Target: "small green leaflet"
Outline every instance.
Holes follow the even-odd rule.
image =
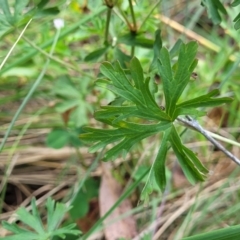
[[[225,14],[226,16],[227,12],[222,3],[218,0],[202,0],[202,5],[204,5],[207,9],[208,14],[209,18],[211,18],[214,24],[219,24],[221,21],[221,17],[220,13]]]
[[[57,203],[49,197],[46,203],[47,217],[47,223],[45,227],[43,223],[38,208],[37,210],[36,201],[33,197],[31,203],[32,210],[32,214],[28,212],[25,208],[22,207],[17,210],[16,214],[19,220],[27,227],[25,228],[15,223],[9,223],[5,221],[2,222],[2,227],[15,234],[13,235],[4,237],[5,240],[34,240],[51,239],[55,236],[57,236],[63,240],[67,235],[79,235],[81,232],[75,229],[76,224],[70,224],[63,227],[59,227],[59,222],[69,210],[71,208],[62,203]]]
[[[155,35],[156,39],[154,43],[154,60],[152,61],[150,69],[154,72],[157,70],[163,85],[163,91],[166,105],[162,107],[159,106],[155,97],[155,91],[151,91],[152,79],[144,77],[143,69],[138,59],[135,57],[131,60],[129,69],[123,69],[118,61],[113,64],[105,62],[101,65],[100,70],[103,77],[96,82],[99,86],[104,87],[113,92],[116,96],[116,100],[112,105],[102,106],[100,110],[95,112],[95,118],[99,121],[111,127],[107,129],[84,128],[85,133],[80,135],[80,138],[87,143],[95,143],[89,148],[92,153],[111,144],[115,145],[105,153],[104,160],[106,161],[114,159],[121,154],[127,154],[133,146],[142,140],[150,136],[160,133],[162,134],[162,140],[152,169],[157,183],[160,189],[164,191],[166,184],[166,172],[165,165],[168,149],[172,148],[187,179],[193,184],[199,181],[204,181],[208,170],[204,167],[195,154],[183,144],[174,124],[175,119],[180,115],[203,116],[205,113],[197,108],[210,107],[215,106],[232,101],[232,98],[223,97],[225,98],[215,97],[219,94],[218,90],[214,90],[206,94],[193,99],[178,102],[185,88],[189,82],[192,73],[197,64],[196,56],[198,44],[196,42],[182,43],[182,41],[178,41],[170,52],[166,48],[162,47],[162,43],[159,35],[161,31],[157,30]],[[172,58],[176,56],[179,58],[173,63]],[[159,87],[154,83],[156,88]]]

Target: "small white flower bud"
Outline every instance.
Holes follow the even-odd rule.
[[[59,18],[55,19],[54,18],[53,22],[56,29],[60,29],[64,27],[64,20]]]

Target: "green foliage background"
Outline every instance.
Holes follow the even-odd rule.
[[[181,117],[190,116],[204,124],[201,119],[208,109],[227,103],[227,107],[222,107],[228,114],[227,131],[237,131],[232,134],[234,139],[223,139],[228,143],[238,145],[239,110],[237,111],[240,98],[239,91],[239,31],[240,26],[239,1],[210,1],[204,0],[178,4],[173,1],[104,1],[60,1],[32,0],[14,1],[2,0],[0,7],[1,63],[0,67],[1,107],[1,133],[3,137],[0,147],[1,152],[8,154],[8,159],[4,165],[0,206],[2,208],[8,182],[11,177],[9,173],[13,154],[19,150],[28,147],[17,140],[11,146],[7,140],[15,132],[19,139],[30,129],[52,129],[46,138],[46,146],[57,149],[69,146],[75,149],[80,166],[75,161],[78,176],[77,191],[72,191],[68,199],[73,206],[72,211],[62,203],[55,205],[51,198],[47,202],[48,223],[46,229],[42,228],[42,221],[34,199],[32,201],[32,216],[23,207],[17,212],[21,221],[36,232],[31,232],[16,225],[3,222],[3,226],[16,234],[7,239],[20,239],[20,235],[32,239],[45,239],[57,236],[80,234],[74,228],[74,219],[85,217],[91,199],[98,196],[98,186],[90,176],[100,159],[106,161],[114,160],[120,156],[127,160],[130,156],[129,166],[123,163],[115,173],[116,178],[125,185],[130,185],[123,193],[118,202],[83,235],[82,239],[86,239],[94,233],[121,202],[133,192],[151,206],[153,216],[157,217],[154,209],[155,199],[159,199],[163,206],[166,198],[179,193],[170,185],[175,173],[168,170],[172,158],[176,158],[185,176],[191,184],[206,181],[200,185],[197,195],[201,195],[201,186],[207,187],[210,164],[203,158],[211,151],[207,148],[197,148],[188,146],[190,142],[201,140],[201,135],[192,131],[186,136],[184,127],[178,124]],[[222,227],[227,224],[233,227],[185,239],[223,239],[227,238],[236,239],[239,232],[238,219],[235,215],[239,210],[238,191],[225,194],[223,190],[233,183],[239,174],[237,169],[208,200],[196,200],[177,229],[174,239],[180,239],[184,237]],[[186,28],[192,30],[199,42],[188,40],[184,34],[176,33],[159,21],[159,14],[169,15],[171,20],[171,10]],[[139,166],[137,160],[151,141],[155,142],[155,154],[149,154],[143,165]],[[80,153],[83,146],[88,147],[91,154],[103,150],[97,156],[93,164],[89,164]],[[65,19],[63,28],[54,27],[52,20],[58,18]],[[21,123],[17,120],[37,116],[40,120]],[[71,218],[61,226],[66,212],[70,212]],[[220,220],[216,221],[211,217],[211,211],[215,211]],[[220,203],[226,201],[230,207],[223,210]],[[87,186],[93,194],[87,195],[83,189]],[[80,198],[84,198],[82,205],[77,203]],[[193,214],[201,212],[199,219]],[[85,172],[84,178],[80,173],[83,168]],[[38,103],[28,110],[28,105]],[[157,184],[161,192],[155,187],[153,183]],[[217,201],[216,210],[212,204]],[[57,219],[59,224],[51,224]],[[199,76],[194,80],[195,72]],[[144,211],[144,207],[140,206],[140,211]]]

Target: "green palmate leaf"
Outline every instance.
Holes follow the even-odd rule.
[[[75,226],[75,224],[71,224],[67,226],[62,228],[56,229],[63,218],[64,214],[69,210],[69,207],[66,207],[65,204],[57,203],[55,206],[55,201],[49,198],[46,205],[47,209],[47,225],[46,230],[43,226],[39,211],[38,211],[35,198],[33,198],[31,203],[32,209],[32,214],[29,213],[25,208],[21,208],[17,211],[18,219],[28,226],[28,229],[20,228],[17,224],[13,223],[10,224],[4,221],[2,227],[12,232],[16,235],[4,237],[4,239],[9,240],[39,240],[52,239],[53,236],[59,236],[60,238],[64,238],[66,234],[70,234],[77,235],[81,232],[77,230],[72,230]],[[29,227],[36,231],[28,231]]]
[[[154,165],[154,173],[156,181],[162,192],[165,190],[166,184],[166,180],[165,165],[166,157],[168,149],[168,145],[167,144],[169,140],[172,129],[170,128],[163,133],[163,137],[161,143],[161,145],[159,149],[158,154],[155,160]]]
[[[174,113],[176,106],[178,100],[189,81],[192,72],[197,63],[195,59],[196,54],[198,46],[196,42],[191,42],[187,44],[182,44],[179,50],[178,60],[174,67],[171,66],[170,55],[166,48],[162,48],[158,65],[160,76],[163,82],[163,87],[166,104],[166,112],[174,121]]]
[[[90,151],[93,152],[105,147],[109,144],[115,144],[112,148],[105,153],[104,160],[110,160],[122,153],[125,154],[136,144],[143,139],[163,131],[163,137],[154,165],[152,166],[150,175],[155,177],[157,184],[163,192],[166,185],[165,163],[168,148],[171,146],[188,180],[193,184],[198,181],[203,181],[208,171],[198,159],[196,154],[182,144],[181,140],[173,124],[174,120],[180,115],[204,116],[205,112],[196,109],[200,107],[210,107],[231,101],[228,97],[220,98],[215,97],[219,93],[216,89],[209,93],[193,99],[178,103],[182,93],[189,82],[192,73],[197,64],[196,56],[198,44],[194,41],[187,44],[178,41],[170,53],[166,48],[162,48],[160,36],[159,38],[160,31],[157,30],[155,44],[155,59],[159,57],[157,64],[160,77],[162,81],[165,100],[165,109],[157,104],[154,93],[158,90],[153,91],[150,87],[152,83],[150,78],[144,78],[143,70],[138,59],[134,57],[128,65],[130,69],[123,69],[118,61],[113,65],[108,62],[104,62],[100,68],[103,77],[97,81],[98,85],[106,88],[115,93],[117,97],[110,105],[101,107],[101,110],[95,112],[95,118],[112,127],[109,129],[104,129],[84,128],[85,133],[80,135],[80,138],[88,143],[95,143],[90,147]],[[175,55],[179,55],[177,60],[173,65],[171,61]],[[146,194],[148,194],[148,188],[146,188]],[[154,84],[153,89],[158,86]]]

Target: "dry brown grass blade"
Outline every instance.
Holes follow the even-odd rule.
[[[29,164],[31,163],[49,159],[54,160],[67,159],[72,156],[76,154],[76,150],[74,148],[66,147],[65,147],[61,149],[52,149],[44,147],[33,147],[20,151],[18,151],[19,157],[17,162],[16,162],[15,166],[25,164]],[[6,152],[7,153],[2,153],[0,159],[0,168],[4,166],[7,162],[7,158],[8,153]],[[81,148],[81,153],[88,155],[87,154],[87,149],[83,148]]]
[[[117,207],[107,219],[104,223],[105,225],[104,233],[105,233],[106,240],[110,240],[122,238],[132,239],[136,234],[136,224],[134,218],[131,216],[127,218],[119,220],[111,224],[110,225],[110,221],[117,218],[124,213],[131,210],[131,202],[127,199],[122,202],[122,204]],[[113,178],[111,173],[109,163],[102,163],[103,170],[99,196],[100,214],[102,218],[105,214],[114,204],[119,198],[121,194],[121,187],[119,183]]]

